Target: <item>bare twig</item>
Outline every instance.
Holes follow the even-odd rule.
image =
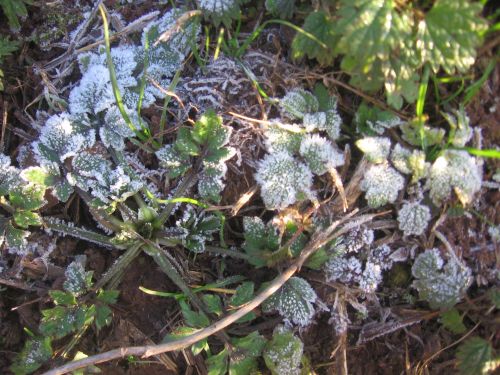
[[[232,314],[225,317],[210,326],[182,339],[163,344],[120,348],[72,362],[47,372],[43,375],[62,375],[78,369],[131,355],[145,358],[167,352],[184,349],[203,339],[208,337],[218,332],[232,324],[252,310],[256,308],[285,284],[301,267],[308,258],[311,255],[319,248],[336,237],[341,235],[355,227],[372,220],[377,215],[364,215],[356,218],[356,220],[351,220],[357,214],[358,210],[356,209],[334,223],[324,231],[320,233],[316,233],[311,241],[301,254],[282,274],[277,277],[261,292],[251,301]],[[348,223],[338,230],[337,228],[348,221]]]

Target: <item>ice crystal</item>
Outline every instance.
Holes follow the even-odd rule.
[[[318,101],[314,95],[307,91],[300,88],[296,88],[286,93],[286,94],[280,101],[280,105],[282,109],[286,115],[293,119],[303,119],[307,113],[314,113],[318,111],[319,105]]]
[[[382,163],[387,160],[389,155],[391,144],[389,138],[383,137],[366,137],[359,140],[355,143],[363,152],[368,160],[373,163]]]
[[[443,266],[444,262],[440,255],[439,250],[434,248],[421,253],[416,259],[412,267],[412,274],[416,279],[413,283],[413,287],[417,289],[421,298],[428,301],[432,308],[450,308],[460,301],[466,292],[472,281],[471,270],[462,263],[455,259],[449,259],[447,263]]]
[[[301,141],[303,137],[301,133],[301,128],[297,125],[289,125],[285,128],[277,121],[272,121],[266,129],[264,134],[266,138],[265,143],[266,147],[269,152],[287,152],[293,155],[299,152]]]
[[[314,113],[305,113],[303,119],[303,125],[305,128],[307,132],[311,132],[315,130],[325,130],[326,128],[326,123],[327,119],[326,112],[316,112]]]
[[[352,253],[357,252],[364,247],[369,247],[372,243],[374,239],[374,234],[373,230],[369,229],[364,226],[360,226],[351,230],[347,234],[343,236],[340,243],[336,247],[337,252],[342,251],[340,252],[347,253]]]
[[[452,189],[454,190],[462,204],[467,204],[471,202],[475,193],[480,190],[482,182],[482,175],[475,158],[469,155],[466,151],[450,150],[446,150],[442,155],[435,160],[431,167],[429,177],[427,181],[426,187],[430,189],[430,196],[434,203],[438,205],[449,196]]]
[[[274,329],[272,339],[267,344],[264,350],[263,355],[266,365],[273,375],[299,375],[301,372],[300,368],[303,352],[304,345],[301,340],[297,337],[288,329],[283,326],[278,326]]]
[[[366,192],[365,197],[367,200],[370,207],[375,208],[382,206],[388,203],[392,203],[397,199],[398,193],[404,186],[404,178],[394,169],[386,163],[376,165],[372,165],[365,174],[365,176],[360,185],[361,189]]]
[[[276,292],[264,302],[263,308],[267,313],[276,309],[283,318],[293,323],[302,327],[308,326],[312,321],[315,311],[313,304],[317,299],[316,293],[307,281],[298,277],[292,277]]]
[[[399,210],[397,220],[399,224],[399,229],[403,231],[405,236],[416,235],[421,235],[426,229],[431,218],[430,209],[425,205],[421,204],[418,202],[406,202]]]
[[[330,141],[317,134],[308,135],[302,139],[300,146],[300,154],[304,159],[312,172],[318,175],[321,175],[327,172],[331,169],[340,166],[344,164],[344,158],[343,154],[336,150]]]
[[[92,146],[95,141],[95,131],[91,129],[82,121],[71,116],[67,113],[63,113],[58,115],[54,115],[49,118],[42,129],[38,141],[34,142],[33,146],[36,158],[41,165],[45,165],[57,167],[69,157],[73,157],[84,149]]]
[[[267,155],[264,159],[259,162],[258,169],[255,178],[261,189],[261,195],[267,208],[270,209],[282,209],[296,202],[314,196],[311,190],[312,180],[312,172],[302,163],[297,161],[287,153],[282,152]]]

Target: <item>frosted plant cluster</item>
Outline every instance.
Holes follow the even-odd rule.
[[[343,236],[341,240],[331,251],[330,259],[324,266],[325,277],[329,281],[335,281],[350,285],[356,285],[366,293],[371,293],[375,291],[382,280],[382,272],[391,268],[393,263],[391,256],[391,250],[388,245],[383,245],[376,247],[372,246],[374,235],[373,231],[364,227],[352,229],[348,234]]]
[[[440,254],[439,249],[435,249],[426,250],[417,257],[412,267],[412,273],[415,278],[413,283],[413,287],[418,290],[420,297],[429,302],[431,308],[450,308],[460,301],[465,294],[472,281],[471,270],[464,264],[454,257],[450,258],[446,264]]]
[[[299,201],[307,199],[314,199],[315,195],[312,189],[313,175],[320,176],[329,173],[336,176],[335,168],[344,164],[344,156],[335,143],[340,134],[341,119],[337,112],[335,99],[331,98],[321,109],[318,99],[308,91],[298,88],[288,92],[279,102],[283,115],[283,119],[271,120],[264,132],[266,149],[270,153],[259,162],[255,178],[261,189],[261,194],[267,209],[283,209]],[[300,123],[291,123],[283,122],[285,118],[302,121]]]

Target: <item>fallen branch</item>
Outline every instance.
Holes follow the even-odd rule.
[[[251,301],[235,312],[223,318],[210,326],[182,339],[167,343],[156,345],[151,345],[120,348],[92,356],[76,361],[70,362],[57,368],[45,372],[44,375],[60,375],[93,365],[132,355],[145,358],[167,352],[184,349],[194,344],[199,341],[212,335],[229,326],[248,313],[259,306],[285,284],[302,266],[307,259],[311,255],[318,249],[333,239],[347,232],[353,228],[370,221],[377,215],[363,215],[351,221],[350,221],[359,211],[355,209],[341,219],[335,222],[319,234],[318,231],[308,245],[297,259],[281,274],[277,277],[260,293]],[[339,230],[335,231],[340,225],[349,221],[349,222]]]

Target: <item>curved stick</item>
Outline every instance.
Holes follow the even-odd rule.
[[[310,255],[311,255],[318,249],[333,239],[362,224],[372,220],[378,214],[360,216],[354,222],[349,223],[333,234],[338,227],[353,217],[359,211],[356,209],[341,219],[333,223],[330,227],[314,236],[312,240],[290,267],[277,277],[260,293],[251,301],[232,314],[228,315],[217,322],[189,336],[172,342],[156,345],[151,345],[119,348],[103,353],[95,355],[76,361],[70,362],[57,368],[45,372],[44,375],[62,375],[78,369],[105,362],[131,355],[138,356],[145,358],[167,352],[184,349],[203,339],[208,337],[227,327],[257,307],[284,285],[301,267]]]

